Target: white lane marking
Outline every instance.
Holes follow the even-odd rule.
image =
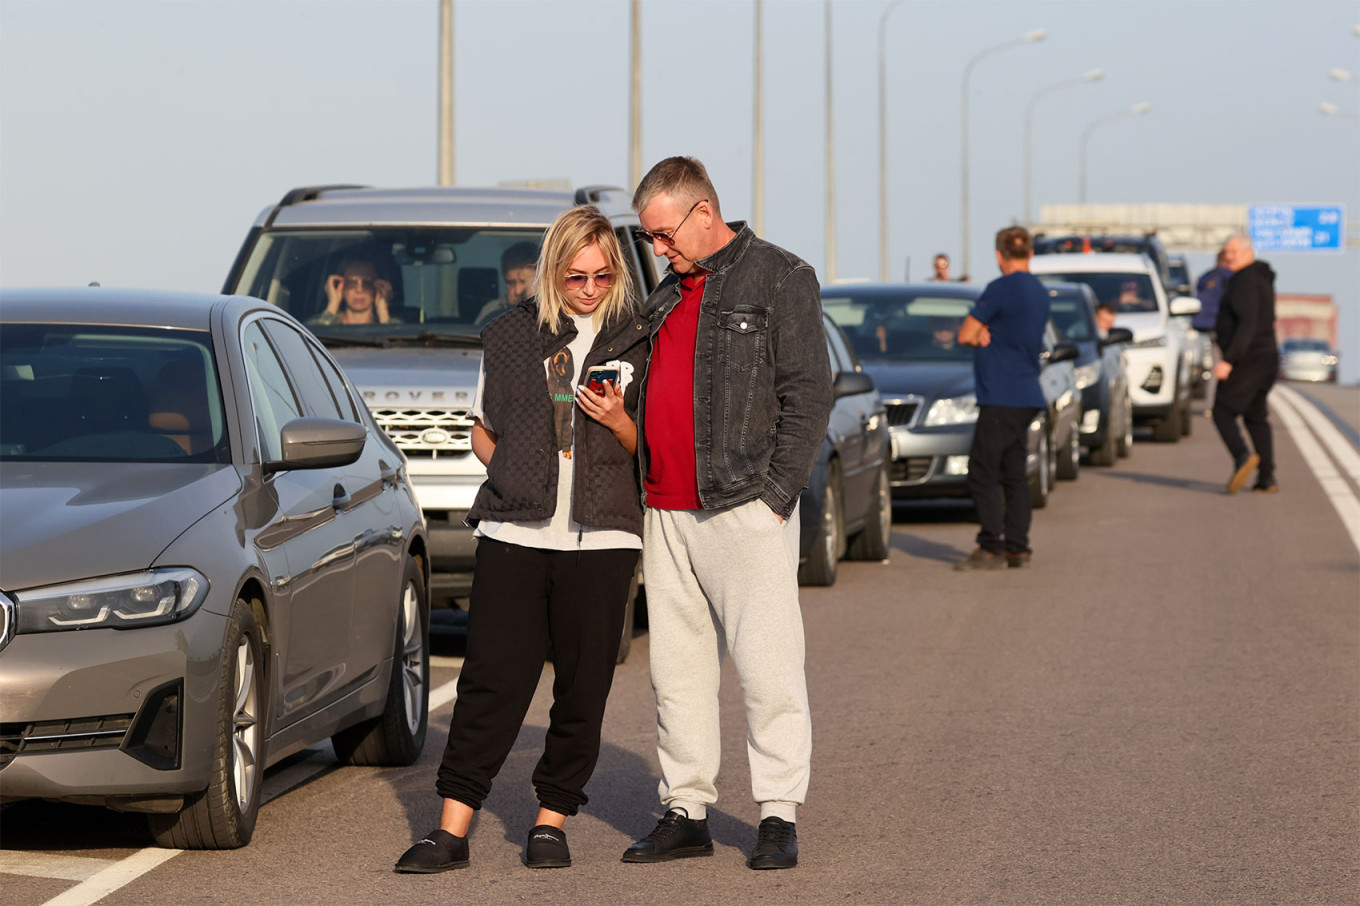
[[[456,700],[457,692],[457,680],[455,679],[431,691],[428,704],[427,711],[431,713],[452,701]]]
[[[1268,399],[1285,425],[1308,465],[1331,501],[1348,532],[1356,549],[1360,552],[1360,501],[1345,478],[1338,472],[1286,396],[1278,396],[1272,393]]]
[[[114,860],[34,852],[2,851],[0,855],[0,873],[4,873],[63,880],[82,881],[111,865],[115,864]]]
[[[46,902],[43,906],[90,906],[109,894],[178,855],[179,850],[150,847],[142,850],[96,873],[80,883]]]
[[[1318,407],[1293,389],[1283,386],[1274,388],[1276,392],[1280,392],[1299,412],[1328,449],[1341,467],[1342,472],[1360,485],[1360,454]]]

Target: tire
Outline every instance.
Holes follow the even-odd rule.
[[[1159,443],[1177,443],[1181,435],[1181,413],[1180,406],[1174,402],[1179,396],[1179,386],[1173,392],[1173,404],[1172,409],[1168,415],[1154,427],[1153,436],[1155,441]]]
[[[1046,423],[1041,431],[1038,455],[1038,467],[1034,476],[1030,481],[1030,489],[1031,505],[1033,509],[1041,509],[1047,506],[1052,487],[1052,456],[1050,452],[1050,442]]]
[[[1069,433],[1069,440],[1065,454],[1060,454],[1055,472],[1057,478],[1063,480],[1076,480],[1079,476],[1081,451],[1079,433],[1079,420],[1073,424]]]
[[[429,602],[421,568],[416,560],[407,555],[396,614],[397,620],[393,660],[384,712],[378,716],[342,730],[332,736],[332,743],[340,763],[354,765],[403,766],[415,763],[422,750],[427,728],[429,681]]]
[[[234,604],[228,620],[219,672],[217,729],[208,788],[190,799],[178,814],[148,814],[149,827],[156,842],[162,847],[185,849],[232,849],[246,845],[251,839],[259,809],[265,762],[266,720],[270,701],[261,633],[250,605],[239,598]]]
[[[834,459],[828,466],[827,480],[824,493],[819,528],[806,562],[800,564],[798,572],[799,584],[809,586],[833,586],[837,578],[838,562],[844,551],[844,519],[841,502],[840,467]]]
[[[887,561],[890,551],[893,516],[890,477],[890,462],[885,460],[876,483],[871,510],[867,517],[865,527],[850,540],[847,553],[848,559],[866,561]]]
[[[1126,458],[1131,455],[1134,443],[1133,421],[1131,397],[1126,392],[1123,399],[1122,411],[1123,415],[1116,447],[1117,455],[1122,458]]]
[[[1181,411],[1181,420],[1179,428],[1180,436],[1185,437],[1191,436],[1194,422],[1191,400],[1187,398],[1184,402]]]
[[[1106,467],[1113,466],[1117,458],[1120,438],[1116,434],[1116,425],[1114,421],[1115,411],[1113,402],[1105,416],[1105,442],[1098,447],[1091,447],[1089,454],[1089,461],[1091,465]]]

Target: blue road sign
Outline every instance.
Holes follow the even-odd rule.
[[[1248,229],[1251,240],[1257,252],[1276,252],[1340,251],[1344,250],[1346,221],[1344,206],[1251,205],[1248,210]]]

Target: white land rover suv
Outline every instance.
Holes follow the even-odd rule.
[[[363,395],[376,420],[407,456],[407,469],[428,525],[432,572],[431,591],[440,599],[463,595],[470,583],[476,545],[464,520],[486,472],[471,451],[472,406],[481,357],[480,330],[486,321],[506,307],[508,287],[504,268],[522,261],[526,248],[533,261],[544,231],[561,212],[575,204],[594,203],[615,224],[620,241],[630,253],[638,293],[645,298],[660,278],[650,248],[638,245],[631,230],[639,225],[626,190],[596,185],[571,192],[523,188],[429,188],[385,189],[348,186],[320,186],[291,190],[280,202],[263,211],[251,229],[225,283],[224,293],[254,296],[279,306],[307,325],[327,347]],[[384,282],[385,323],[350,324],[327,307],[352,284],[360,293],[376,299],[375,285]]]
[[[1116,325],[1133,331],[1133,342],[1125,346],[1129,389],[1135,422],[1153,427],[1155,440],[1172,443],[1192,431],[1191,395],[1196,381],[1195,345],[1182,318],[1172,317],[1198,313],[1199,300],[1181,296],[1169,299],[1152,261],[1142,254],[1091,253],[1037,255],[1031,260],[1030,271],[1046,282],[1084,283],[1092,289],[1099,304],[1112,303],[1116,308]]]

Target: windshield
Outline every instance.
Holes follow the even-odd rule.
[[[1117,313],[1155,312],[1159,310],[1151,279],[1148,275],[1136,273],[1045,273],[1035,275],[1047,283],[1083,283],[1091,288],[1099,304],[1109,303],[1115,306]]]
[[[1070,342],[1088,341],[1095,338],[1095,330],[1091,315],[1083,297],[1071,291],[1065,292],[1051,290],[1049,294],[1051,319],[1061,339]]]
[[[861,294],[837,291],[822,297],[823,310],[843,331],[862,361],[971,361],[973,348],[957,342],[958,330],[973,305],[973,299],[967,298],[874,292]]]
[[[0,328],[0,461],[54,460],[104,462],[230,462],[228,438],[209,334],[197,331],[78,325],[8,324]]]
[[[292,230],[263,233],[253,248],[234,293],[257,297],[283,308],[325,340],[381,343],[416,337],[475,338],[488,320],[530,295],[543,230],[535,227],[421,227],[400,228]]]

